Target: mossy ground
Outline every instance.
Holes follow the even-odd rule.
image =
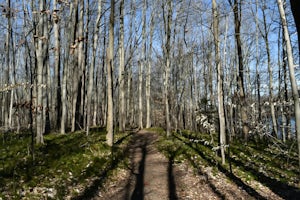
[[[22,198],[33,199],[39,199],[43,198],[52,199],[63,199],[67,196],[77,196],[91,180],[99,178],[105,170],[105,176],[109,176],[112,170],[126,159],[124,149],[129,140],[130,133],[116,134],[115,139],[117,141],[112,154],[112,150],[105,142],[105,130],[101,128],[94,128],[89,136],[86,136],[84,132],[78,132],[64,135],[54,134],[45,135],[45,145],[40,145],[35,147],[35,158],[33,162],[31,152],[31,139],[29,134],[13,135],[12,133],[8,138],[3,135],[0,147],[0,198],[18,199]]]
[[[63,199],[70,197],[81,198],[91,194],[96,189],[119,168],[126,168],[128,160],[127,150],[128,144],[132,137],[130,132],[115,135],[115,148],[111,149],[105,142],[105,129],[95,127],[87,137],[83,131],[64,135],[54,134],[45,135],[45,145],[35,146],[35,158],[33,162],[31,151],[31,141],[30,134],[10,135],[1,134],[0,155],[0,199]],[[232,142],[226,152],[226,164],[222,166],[217,146],[217,140],[212,141],[210,135],[185,131],[173,133],[171,137],[167,137],[162,128],[152,128],[148,130],[159,134],[160,138],[156,144],[157,148],[168,158],[171,163],[178,163],[186,161],[195,168],[195,173],[201,173],[201,168],[212,167],[212,173],[224,172],[228,179],[249,192],[252,196],[261,197],[256,192],[256,188],[250,186],[251,181],[257,181],[268,187],[275,193],[285,199],[299,194],[299,170],[297,163],[296,145],[276,144],[263,141],[250,141],[246,143],[242,141]]]
[[[248,185],[253,181],[257,181],[261,183],[283,198],[288,198],[290,194],[285,194],[285,191],[294,195],[300,194],[299,171],[297,159],[296,148],[290,145],[282,145],[264,142],[258,143],[254,141],[245,142],[239,141],[230,144],[229,149],[227,147],[226,164],[222,165],[218,150],[214,147],[218,146],[217,142],[212,142],[210,135],[186,131],[182,131],[179,133],[173,133],[172,137],[167,138],[164,133],[158,143],[158,149],[164,153],[168,157],[173,157],[175,162],[181,162],[186,159],[195,169],[195,171],[199,171],[200,167],[211,166],[213,167],[213,172],[217,173],[219,171],[223,172],[227,176],[229,180],[235,182],[242,187],[247,187],[255,194],[255,188],[252,188]]]

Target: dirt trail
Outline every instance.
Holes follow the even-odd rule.
[[[155,133],[142,130],[134,135],[130,144],[129,154],[130,160],[127,169],[120,170],[115,174],[113,179],[107,182],[94,199],[117,200],[167,200],[165,199],[176,200],[221,199],[281,199],[272,193],[261,196],[259,195],[254,197],[248,193],[244,189],[229,181],[226,178],[222,173],[212,174],[210,167],[202,168],[200,167],[197,172],[188,162],[174,164],[173,159],[168,159],[156,149],[155,144],[159,136]]]

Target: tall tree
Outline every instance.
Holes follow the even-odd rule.
[[[94,28],[93,40],[92,49],[91,65],[90,66],[88,78],[88,84],[87,97],[86,95],[87,101],[87,114],[86,112],[87,117],[87,121],[86,134],[89,135],[90,126],[91,122],[91,110],[92,104],[91,106],[92,99],[92,95],[94,83],[94,71],[96,60],[96,52],[98,45],[98,38],[100,27],[101,14],[102,6],[102,1],[98,1],[98,12],[96,22]],[[97,103],[96,101],[95,104]]]
[[[77,18],[78,0],[75,0],[70,3],[70,8],[69,15],[67,21],[68,21],[67,26],[65,29],[66,43],[64,58],[63,65],[63,71],[62,92],[62,97],[61,101],[62,103],[62,107],[61,124],[60,129],[61,134],[65,134],[68,118],[68,106],[67,97],[68,79],[70,70],[71,60],[71,55],[73,55],[75,50],[76,50],[77,45],[75,42],[75,33],[77,22]]]
[[[153,41],[154,23],[154,15],[155,11],[153,8],[152,10],[150,22],[150,35],[149,48],[147,68],[146,83],[146,109],[147,107],[146,116],[146,128],[150,128],[151,126],[151,105],[150,101],[151,97],[151,67],[152,53]]]
[[[76,125],[81,123],[81,115],[80,111],[81,99],[81,88],[83,84],[82,79],[83,75],[84,53],[84,24],[83,26],[84,20],[84,1],[82,0],[78,0],[80,1],[75,4],[77,4],[77,8],[73,7],[75,8],[76,18],[75,16],[76,25],[74,26],[75,32],[74,45],[73,70],[73,82],[72,103],[72,122],[71,130],[73,133],[76,129]],[[78,7],[79,9],[79,14],[78,11]]]
[[[238,90],[238,96],[239,100],[241,117],[242,123],[242,131],[244,139],[247,140],[248,138],[249,129],[247,111],[246,98],[245,94],[244,79],[244,64],[242,47],[241,34],[241,18],[242,14],[241,7],[241,1],[239,0],[234,0],[234,2],[231,1],[233,0],[228,0],[230,4],[234,14],[234,18],[235,36],[236,45],[238,57],[238,74],[237,78]]]
[[[113,130],[114,126],[113,113],[113,68],[114,62],[113,64],[114,48],[114,27],[115,21],[114,23],[115,7],[115,0],[111,0],[110,16],[109,21],[109,39],[108,43],[106,59],[107,71],[107,120],[106,124],[107,128],[107,133],[106,137],[107,143],[109,146],[113,146],[113,141],[114,137]]]
[[[46,31],[48,26],[47,22],[46,1],[44,0],[39,0],[39,8],[38,12],[36,12],[39,16],[39,21],[37,27],[35,38],[36,44],[36,62],[37,68],[37,90],[36,113],[36,143],[41,144],[39,143],[44,143],[43,135],[45,131],[45,109],[46,111],[45,98],[46,98],[45,89],[48,86],[45,84],[46,62],[45,64],[46,60],[45,54],[46,56],[48,38],[48,34]]]
[[[290,0],[291,8],[294,18],[297,30],[298,38],[298,47],[299,53],[298,51],[299,58],[300,60],[300,1],[298,0]]]
[[[280,14],[282,24],[284,33],[284,38],[286,47],[287,57],[289,68],[290,81],[291,81],[292,94],[294,102],[294,110],[295,114],[296,130],[297,138],[298,150],[298,154],[299,168],[300,166],[300,106],[298,90],[296,81],[295,72],[295,68],[293,55],[289,32],[284,7],[282,0],[277,0],[277,2]]]
[[[12,24],[11,17],[12,19],[12,13],[11,2],[10,0],[6,0],[6,2],[7,6],[5,15],[7,19],[7,29],[5,45],[5,63],[6,67],[4,75],[5,82],[6,86],[9,86],[10,84],[10,72],[11,60],[10,56],[11,46]],[[10,100],[9,95],[10,97],[13,91],[7,92],[3,94],[2,105],[2,118],[4,122],[5,129],[7,129],[11,128],[10,126],[11,122],[10,124],[9,107],[10,107],[9,104]]]
[[[219,124],[219,128],[220,134],[219,132],[220,144],[221,154],[222,160],[222,164],[225,164],[225,146],[226,142],[225,123],[224,105],[223,86],[223,71],[221,66],[220,57],[220,50],[219,29],[219,15],[218,13],[216,0],[212,0],[213,21],[213,27],[215,50],[215,61],[217,70],[217,74],[218,78],[217,77],[218,89],[218,106]]]
[[[143,14],[142,21],[142,25],[143,23],[142,30],[142,46],[141,59],[139,63],[139,120],[138,125],[141,130],[143,127],[143,100],[142,96],[143,90],[142,83],[143,85],[143,70],[145,65],[146,67],[146,17],[147,1],[145,0],[143,0],[143,7],[142,16]]]
[[[126,131],[125,130],[125,122],[126,124],[125,117],[125,91],[124,86],[125,80],[124,71],[125,65],[124,61],[125,57],[124,44],[124,0],[121,0],[120,3],[120,13],[119,11],[120,16],[120,20],[119,37],[119,130],[122,132]]]
[[[167,136],[170,136],[170,118],[169,97],[169,81],[171,61],[170,62],[171,50],[171,33],[172,19],[173,13],[172,4],[172,0],[167,0],[166,5],[166,12],[164,2],[161,3],[163,3],[162,7],[163,11],[164,29],[165,34],[164,35],[165,44],[163,44],[164,60],[165,69],[164,72],[164,100],[165,112],[166,130]]]
[[[273,72],[271,64],[271,54],[269,42],[269,28],[267,25],[265,9],[266,7],[266,3],[267,2],[263,1],[262,9],[263,25],[263,30],[260,30],[261,33],[264,41],[265,42],[267,57],[267,61],[269,76],[269,101],[271,113],[272,123],[274,135],[276,137],[278,136],[277,123],[277,119],[276,119],[274,102],[273,91],[274,90],[273,85]]]
[[[57,4],[57,0],[53,0],[53,9],[52,18],[53,22],[54,42],[54,86],[55,84],[54,93],[54,109],[56,114],[54,115],[56,119],[55,128],[57,128],[60,126],[61,116],[61,83],[60,76],[61,64],[60,39],[60,32],[59,23],[60,19],[58,13],[59,15],[59,10]]]

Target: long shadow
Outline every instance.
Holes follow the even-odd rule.
[[[79,196],[72,198],[72,200],[86,200],[93,199],[97,194],[97,193],[103,184],[106,179],[107,179],[110,172],[118,167],[118,164],[123,160],[124,160],[129,150],[130,145],[128,144],[124,151],[119,151],[115,150],[118,148],[116,147],[112,148],[112,151],[110,163],[108,165],[99,175],[97,173],[98,178],[93,181],[91,185],[84,190]],[[129,135],[124,136],[125,138],[132,134],[127,134]],[[122,142],[124,139],[121,138]],[[116,151],[118,151],[117,152],[113,152]]]
[[[281,197],[285,199],[299,199],[300,193],[300,189],[279,181],[273,178],[267,176],[263,173],[258,171],[252,167],[251,166],[247,166],[242,162],[238,160],[231,158],[230,157],[230,162],[233,163],[241,168],[245,171],[249,172],[254,176],[256,180],[264,184],[265,185],[275,193]],[[189,146],[194,149],[197,149],[193,147],[192,146],[190,142],[186,142],[181,139],[178,137],[176,137],[187,144],[189,143]],[[226,176],[231,176],[234,174],[226,172],[229,174]],[[221,167],[219,164],[218,168],[220,169]]]
[[[222,166],[221,165],[217,165],[218,170],[222,172],[223,173],[240,187],[244,189],[248,194],[252,196],[256,199],[266,200],[266,198],[262,196],[254,189],[248,185],[244,183],[241,179],[236,176]],[[211,165],[215,165],[215,163],[202,152],[198,149],[194,147],[193,146],[191,142],[187,142],[180,138],[175,135],[175,137],[184,143],[192,149],[197,153]]]
[[[168,166],[168,179],[169,195],[169,199],[172,200],[178,200],[178,198],[176,192],[176,187],[173,171],[174,156],[175,157],[174,155],[171,155],[169,159]]]
[[[76,197],[72,198],[72,200],[88,200],[94,198],[99,190],[99,189],[102,185],[108,176],[108,173],[113,170],[118,166],[119,161],[117,159],[113,159],[115,160],[112,160],[111,165],[108,167],[98,176],[100,178],[98,178],[92,182],[92,183],[89,187],[85,189],[83,193]]]
[[[131,132],[125,135],[115,142],[116,145],[120,144],[127,138],[133,134],[133,132]]]
[[[224,194],[222,194],[210,180],[207,180],[208,185],[210,186],[213,191],[219,198],[223,200],[224,199],[226,199]],[[203,176],[207,176],[207,174],[203,174],[200,169],[199,167],[189,155],[185,153],[186,157],[188,160],[192,165],[196,170],[197,168],[198,174],[198,175]]]
[[[137,134],[135,135],[134,135],[129,144],[131,151],[133,151],[130,166],[128,166],[131,172],[130,178],[129,178],[125,188],[126,189],[124,199],[127,200],[143,200],[144,198],[144,181],[145,165],[147,153],[147,147],[150,141],[149,137],[146,135]],[[135,156],[139,156],[141,153],[141,158],[138,162],[138,164],[135,160]],[[131,194],[131,186],[132,181],[135,182],[134,190],[133,190]],[[138,168],[138,170],[137,171],[134,169]]]
[[[251,174],[255,175],[255,176],[257,180],[258,181],[262,183],[272,190],[275,193],[281,197],[285,199],[289,199],[291,200],[295,199],[295,200],[299,199],[300,195],[300,189],[289,185],[267,176],[261,172],[258,171],[249,166],[244,165],[241,161],[233,159],[231,159],[231,162],[238,166],[246,171],[250,172]]]
[[[141,146],[142,152],[142,158],[140,162],[139,163],[139,167],[138,174],[135,174],[136,178],[136,183],[135,188],[131,197],[131,200],[143,200],[144,198],[144,179],[145,163],[147,151],[146,146],[146,141],[145,144]]]

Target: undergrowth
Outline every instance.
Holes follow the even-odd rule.
[[[187,131],[175,132],[171,137],[166,137],[165,134],[161,134],[162,137],[158,143],[158,149],[168,157],[173,156],[175,161],[180,162],[187,160],[198,172],[201,167],[213,167],[213,171],[222,171],[228,178],[228,179],[238,184],[239,186],[248,188],[253,195],[258,195],[255,190],[249,185],[253,181],[257,181],[268,187],[275,193],[284,198],[293,198],[300,194],[299,186],[299,169],[298,167],[296,150],[297,149],[285,146],[275,146],[265,142],[258,143],[254,141],[250,141],[247,143],[241,141],[237,141],[230,144],[226,151],[226,164],[222,165],[217,146],[218,146],[217,141],[212,141],[210,135]]]
[[[79,195],[91,181],[97,179],[105,172],[105,176],[109,176],[110,172],[125,158],[125,154],[124,150],[129,140],[130,133],[122,134],[116,134],[115,138],[117,145],[112,150],[105,142],[105,130],[101,128],[94,128],[89,136],[86,136],[84,132],[78,132],[64,135],[54,134],[45,135],[45,145],[40,145],[35,147],[35,159],[33,160],[31,154],[31,139],[29,134],[11,136],[7,139],[1,141],[0,152],[0,197],[6,199],[63,199],[74,196]]]

